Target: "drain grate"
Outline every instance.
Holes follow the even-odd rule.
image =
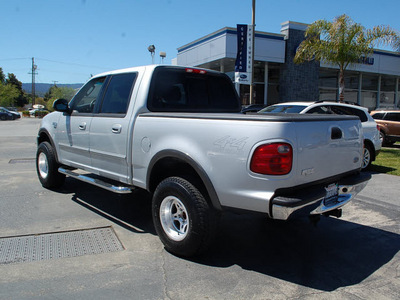
[[[29,262],[70,257],[104,253],[120,251],[124,250],[122,245],[111,226],[99,228],[53,233],[49,233],[34,235],[10,237],[0,238],[0,264],[7,264],[23,262]]]
[[[19,159],[11,159],[9,162],[9,164],[15,164],[26,163],[30,163],[35,162],[35,158],[21,158]]]

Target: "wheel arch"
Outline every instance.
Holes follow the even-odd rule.
[[[371,140],[365,139],[364,141],[364,145],[368,145],[369,148],[371,153],[370,152],[371,156],[371,161],[375,161],[376,157],[376,153],[374,145]]]
[[[205,193],[204,195],[207,201],[217,210],[222,210],[220,202],[214,187],[209,177],[203,168],[188,155],[176,150],[163,150],[155,155],[150,162],[147,173],[146,184],[148,190],[153,193],[160,182],[166,178],[173,176],[181,177],[192,182],[192,184],[196,185],[199,190]]]
[[[55,151],[56,148],[53,140],[50,134],[47,129],[43,128],[41,128],[38,133],[37,140],[37,146],[38,146],[43,142],[49,142],[52,147],[53,147],[55,154],[56,159],[59,164],[59,161],[57,151]]]

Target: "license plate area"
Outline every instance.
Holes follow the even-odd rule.
[[[331,206],[332,206],[338,203],[338,187],[337,183],[333,183],[326,187],[325,186],[326,194],[323,201],[324,206],[328,207]]]

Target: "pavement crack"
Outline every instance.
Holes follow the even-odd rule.
[[[172,300],[172,299],[168,294],[168,280],[166,266],[166,262],[165,257],[166,253],[165,250],[162,250],[161,255],[162,261],[161,270],[162,268],[163,285],[164,299],[167,299]]]

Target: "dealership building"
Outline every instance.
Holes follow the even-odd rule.
[[[293,60],[297,48],[304,39],[304,33],[308,25],[301,23],[288,21],[283,23],[280,34],[257,31],[255,33],[254,70],[254,103],[268,105],[290,101],[308,101],[329,100],[336,101],[339,97],[339,76],[338,67],[327,63],[314,61],[296,65]],[[348,67],[345,73],[345,101],[353,102],[370,109],[381,108],[400,108],[400,53],[376,49],[371,57],[363,57],[358,64]],[[206,68],[223,72],[227,74],[234,80],[235,64],[237,53],[237,28],[226,27],[178,48],[177,57],[173,63],[181,65]],[[236,87],[241,97],[243,104],[249,104],[249,85],[245,85],[236,83]]]

